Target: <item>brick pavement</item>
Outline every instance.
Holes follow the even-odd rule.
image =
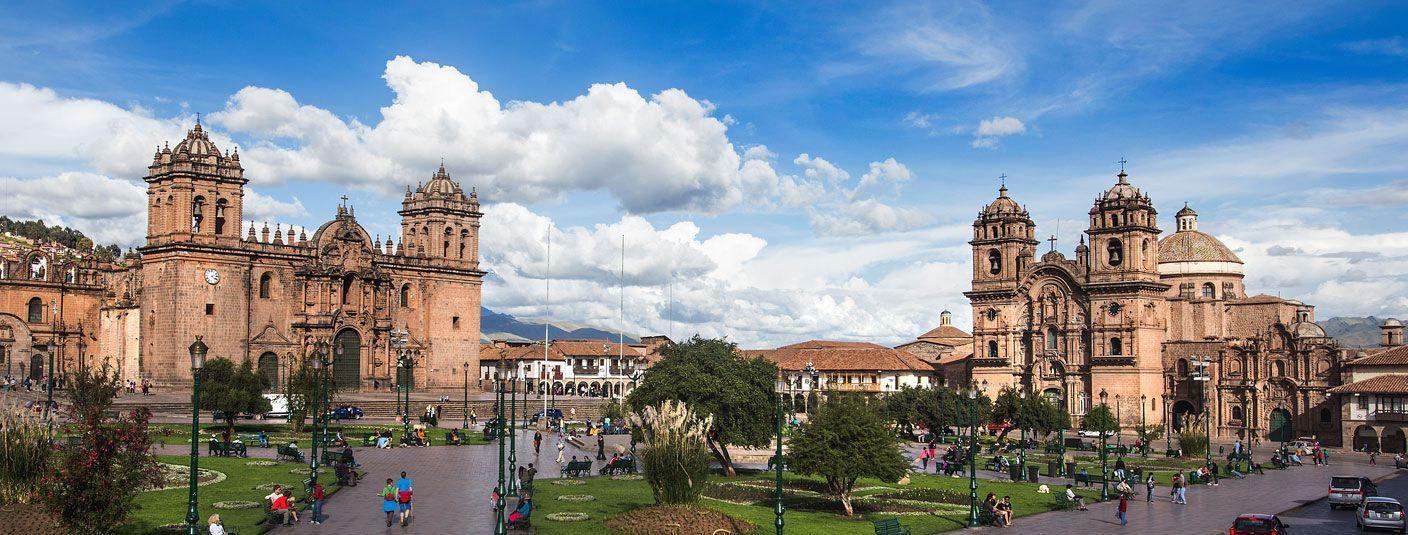
[[[1092,504],[1089,511],[1052,512],[1016,519],[1014,525],[1021,534],[1085,533],[1090,534],[1121,533],[1159,533],[1200,534],[1225,533],[1236,515],[1247,513],[1275,513],[1292,509],[1324,498],[1330,476],[1349,474],[1380,478],[1396,472],[1391,464],[1371,466],[1358,457],[1347,463],[1342,455],[1328,467],[1306,466],[1280,470],[1267,470],[1266,475],[1254,475],[1242,480],[1225,480],[1218,486],[1194,485],[1187,490],[1188,506],[1170,504],[1168,486],[1155,488],[1155,503],[1145,503],[1142,487],[1137,498],[1129,503],[1129,526],[1122,528],[1115,517],[1116,502]],[[999,528],[984,528],[995,532]]]

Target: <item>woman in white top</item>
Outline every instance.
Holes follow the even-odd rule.
[[[221,522],[220,516],[217,514],[213,514],[209,519],[209,531],[210,535],[226,535],[226,532]]]

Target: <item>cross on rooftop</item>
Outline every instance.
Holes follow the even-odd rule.
[[[1125,172],[1125,165],[1127,161],[1124,157],[1120,157],[1122,158],[1116,162],[1121,165],[1121,172]]]

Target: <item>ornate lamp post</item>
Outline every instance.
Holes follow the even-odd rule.
[[[1169,403],[1171,396],[1166,393],[1162,395],[1163,403],[1163,407],[1165,414],[1165,422],[1166,449],[1165,453],[1166,457],[1169,457],[1172,450],[1171,445],[1171,412],[1169,407]]]
[[[1025,476],[1026,472],[1025,462],[1026,436],[1026,431],[1024,427],[1019,429],[1019,433],[1021,434],[1021,438],[1019,441],[1019,450],[1018,454],[1019,462],[1019,474]],[[1019,397],[1024,405],[1027,397],[1027,393],[1025,389],[1019,391]]]
[[[635,429],[632,429],[630,435],[630,446],[632,459],[636,459],[636,433]],[[637,387],[640,380],[643,376],[643,372],[636,370],[630,376],[632,386],[632,390]]]
[[[1108,499],[1108,468],[1107,443],[1108,434],[1103,428],[1099,430],[1101,440],[1100,451],[1100,455],[1102,467],[1102,484],[1100,500],[1104,501]],[[1102,388],[1099,394],[1101,405],[1108,412],[1107,398],[1108,396],[1107,392]]]
[[[198,508],[198,479],[199,409],[200,374],[208,348],[202,341],[201,336],[197,335],[195,341],[187,348],[191,359],[191,367],[193,383],[192,402],[191,448],[189,462],[188,509],[186,517],[188,535],[196,535],[199,521]]]
[[[339,344],[333,351],[336,356],[335,360],[328,360],[328,343],[324,341],[318,341],[315,346],[312,356],[312,365],[315,376],[315,399],[312,423],[312,445],[310,449],[310,487],[317,482],[320,458],[318,452],[319,445],[326,441],[326,435],[328,404],[328,390],[326,374],[329,366],[342,358],[344,350]],[[319,432],[319,425],[321,419],[323,431]]]
[[[979,383],[974,382],[968,392],[970,425],[968,461],[970,485],[970,512],[968,522],[969,527],[979,527],[979,520],[977,507],[978,499],[976,477],[976,456],[978,452],[976,407],[979,387]],[[981,386],[986,387],[985,379]]]
[[[1148,458],[1148,451],[1150,447],[1148,443],[1148,435],[1146,427],[1146,420],[1145,409],[1147,405],[1147,397],[1145,394],[1141,394],[1140,399],[1141,416],[1140,439],[1142,445],[1141,452],[1141,457]]]
[[[516,410],[517,398],[516,394],[517,388],[517,364],[513,364],[513,368],[508,378],[509,382],[509,393],[508,410],[509,416],[507,420],[508,432],[508,461],[509,493],[517,494],[518,490],[516,471]]]
[[[504,515],[506,487],[504,464],[505,456],[503,435],[504,417],[503,407],[505,386],[503,382],[504,372],[504,362],[501,358],[496,364],[495,387],[495,436],[499,446],[498,457],[498,481],[496,490],[498,495],[495,511],[496,518],[495,535],[506,535],[506,527]]]
[[[461,429],[468,430],[468,419],[469,411],[467,393],[468,372],[471,365],[467,362],[462,363],[464,376],[463,389],[463,397],[462,416],[463,420]]]
[[[787,395],[785,390],[779,392],[776,398],[776,446],[774,467],[776,472],[775,507],[775,523],[777,535],[783,535],[784,525],[784,511],[782,487],[783,457],[782,445],[783,437],[783,421],[784,417],[782,397]],[[786,381],[785,374],[782,379]]]
[[[1116,394],[1115,397],[1116,402],[1115,421],[1118,424],[1122,424],[1122,417],[1121,419],[1122,408],[1121,404],[1122,398],[1120,394]],[[1117,448],[1122,446],[1122,432],[1116,432]]]
[[[405,393],[405,409],[403,413],[403,436],[409,442],[410,431],[409,414],[411,409],[410,402],[410,398],[413,380],[411,376],[414,363],[408,354],[403,354],[400,358],[398,363]]]
[[[1065,458],[1064,433],[1065,426],[1063,425],[1058,431],[1058,438],[1057,451],[1059,458],[1057,474],[1062,476],[1066,476]],[[1060,400],[1059,407],[1063,414],[1068,414],[1064,391]],[[1069,415],[1065,421],[1069,422]]]

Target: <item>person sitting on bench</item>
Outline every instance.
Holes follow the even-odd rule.
[[[461,438],[459,434],[457,429],[452,429],[448,435],[448,441],[450,445],[458,446],[461,445]]]
[[[1073,485],[1068,483],[1066,486],[1066,494],[1067,500],[1074,504],[1075,504],[1077,510],[1083,511],[1088,510],[1084,503],[1083,498],[1075,494],[1073,489]]]
[[[530,517],[532,508],[531,497],[527,495],[521,497],[518,507],[509,515],[508,522],[509,526],[514,526],[526,520]]]
[[[1237,466],[1232,463],[1227,463],[1226,470],[1229,476],[1238,479],[1242,479],[1245,477],[1242,473],[1237,470]]]

